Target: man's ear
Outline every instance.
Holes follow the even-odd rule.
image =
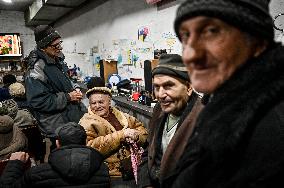
[[[61,146],[60,141],[58,140],[56,140],[56,144],[57,148],[60,148]]]
[[[45,52],[47,50],[48,46],[44,46],[46,47],[42,47],[39,49]]]
[[[188,83],[188,87],[187,92],[188,96],[192,96],[191,95],[193,91],[193,88],[192,88],[190,83]]]
[[[265,48],[266,49],[268,45],[268,41],[264,40],[259,40],[257,41],[256,42],[255,47],[255,51],[253,55],[255,56],[253,57],[258,57],[264,50],[265,52]]]

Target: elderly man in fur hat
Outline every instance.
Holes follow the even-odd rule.
[[[199,97],[193,90],[185,67],[183,64],[181,56],[176,54],[162,54],[159,60],[159,64],[152,72],[154,92],[155,96],[158,100],[158,102],[154,109],[152,118],[149,124],[149,135],[148,140],[149,144],[148,149],[148,155],[140,166],[139,177],[139,187],[160,187],[160,183],[174,171],[177,163],[181,156],[194,128],[195,119],[203,106]]]
[[[188,71],[193,87],[198,91],[209,94],[209,101],[199,115],[194,133],[189,142],[176,170],[162,185],[164,187],[185,188],[183,187],[198,188],[259,188],[284,187],[283,175],[284,169],[284,58],[284,47],[274,42],[274,35],[273,22],[269,12],[269,0],[187,0],[178,8],[174,25],[176,33],[182,43],[183,49],[182,57]]]
[[[135,187],[134,175],[130,158],[130,152],[131,142],[135,142],[139,148],[141,146],[146,142],[147,135],[147,131],[141,122],[134,117],[120,111],[116,108],[111,106],[111,96],[112,98],[111,90],[104,86],[104,82],[98,77],[90,80],[94,81],[92,84],[88,83],[89,90],[85,93],[89,99],[89,105],[88,112],[81,119],[79,123],[85,128],[87,135],[87,145],[96,149],[106,158],[105,161],[108,166],[111,179],[111,187],[128,187],[130,188]]]

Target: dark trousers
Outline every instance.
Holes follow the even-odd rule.
[[[119,178],[111,178],[111,186],[109,187],[114,188],[134,188],[138,187],[135,182],[135,180],[131,180],[125,181],[121,178],[117,177]]]

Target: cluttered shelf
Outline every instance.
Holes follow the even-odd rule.
[[[6,71],[4,71],[0,70],[0,73],[8,73],[6,74],[11,73],[9,74],[18,73],[24,73],[22,72],[24,71],[20,70]]]
[[[152,116],[153,110],[153,108],[149,106],[140,104],[137,102],[129,100],[130,99],[124,96],[116,96],[111,99],[115,102],[115,106],[119,108],[122,111],[135,117],[144,124],[145,127],[147,128],[149,122]]]
[[[0,83],[1,85],[3,76],[10,74],[16,76],[17,80],[19,81],[23,81],[23,76],[25,72],[21,65],[21,61],[14,61],[4,62],[0,60]]]
[[[1,85],[3,76],[10,74],[15,75],[18,81],[23,81],[23,76],[25,73],[26,68],[23,59],[19,56],[14,55],[8,56],[7,55],[4,59],[3,55],[0,55],[0,83]]]
[[[150,118],[152,117],[153,110],[154,109],[150,107],[145,105],[140,104],[137,102],[129,100],[127,97],[121,96],[117,96],[112,98],[116,105],[124,107],[132,111],[136,111]]]

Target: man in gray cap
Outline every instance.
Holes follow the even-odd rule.
[[[194,93],[185,67],[182,62],[181,56],[176,54],[164,54],[160,57],[158,66],[152,70],[154,92],[155,96],[158,100],[158,102],[154,109],[153,115],[149,125],[149,131],[150,133],[148,139],[149,145],[147,150],[149,154],[144,159],[140,167],[139,178],[138,182],[140,187],[160,187],[160,183],[165,178],[170,175],[175,168],[177,162],[181,156],[186,145],[188,137],[190,137],[194,127],[195,118],[201,109],[202,107],[200,100],[195,92]]]
[[[189,140],[184,153],[178,163],[177,168],[170,178],[164,181],[161,186],[179,188],[187,187],[194,188],[237,188],[252,187],[259,188],[284,187],[283,175],[284,169],[284,81],[284,48],[273,41],[274,35],[273,22],[269,12],[269,0],[186,0],[178,9],[174,25],[176,33],[183,45],[183,61],[188,70],[192,85],[197,91],[209,94],[209,101],[199,115],[196,123],[194,132]]]
[[[56,136],[56,142],[57,148],[52,151],[50,155],[47,163],[43,163],[29,169],[25,172],[23,167],[30,156],[27,153],[21,152],[12,153],[9,161],[1,177],[0,187],[43,187],[78,187],[91,188],[95,187],[102,188],[106,188],[110,187],[110,180],[107,166],[103,162],[103,156],[93,148],[85,146],[87,137],[85,129],[76,123],[70,122],[58,127],[55,132]]]
[[[82,93],[75,90],[75,86],[71,81],[67,75],[67,67],[64,61],[62,52],[62,42],[61,37],[55,29],[47,25],[41,25],[35,28],[35,37],[37,48],[30,53],[28,60],[28,69],[25,80],[27,101],[31,108],[33,109],[35,117],[39,122],[39,127],[43,135],[51,139],[54,145],[55,132],[54,132],[58,125],[70,122],[79,122],[80,119],[87,110],[81,101],[82,97]]]

